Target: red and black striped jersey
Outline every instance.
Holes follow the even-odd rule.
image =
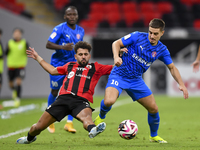
[[[59,92],[59,95],[68,94],[76,95],[82,97],[86,99],[90,102],[93,103],[93,96],[95,87],[98,81],[102,75],[109,75],[112,69],[112,65],[106,65],[100,64],[97,62],[93,63],[89,63],[87,66],[83,67],[77,63],[75,62],[69,62],[63,66],[57,67],[57,71],[58,71],[60,75],[66,75],[65,79],[63,80],[63,84]]]

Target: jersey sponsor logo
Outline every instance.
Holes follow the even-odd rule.
[[[57,33],[55,32],[54,32],[49,36],[53,39],[56,37]]]
[[[58,87],[58,83],[55,81],[56,82],[53,81],[51,82],[53,87]]]
[[[129,35],[124,36],[124,40],[126,40],[131,37],[131,34],[127,34]]]
[[[92,66],[90,65],[85,66],[90,69],[92,69]]]
[[[155,51],[153,52],[152,53],[152,57],[156,57],[157,53]]]
[[[72,70],[68,75],[68,79],[73,77],[75,74]]]
[[[80,74],[76,74],[76,76],[81,77],[83,77],[89,79],[92,77]]]
[[[71,38],[69,37],[71,36],[66,34],[66,37]]]
[[[77,70],[81,71],[88,70],[85,68],[81,68],[77,67]]]
[[[76,34],[76,38],[79,39],[80,39],[81,35],[80,37],[80,34]]]
[[[142,64],[147,65],[145,66],[149,66],[153,63],[151,62],[149,62],[145,61],[145,60],[134,53],[132,56],[133,58]]]

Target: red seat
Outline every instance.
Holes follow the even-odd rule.
[[[5,8],[6,8],[16,14],[21,14],[24,10],[25,8],[23,3],[12,3],[8,2],[5,4]]]
[[[90,28],[96,28],[97,26],[97,22],[93,20],[81,20],[79,24],[79,25],[85,29]]]
[[[195,0],[180,0],[180,2],[190,7],[191,6],[193,5],[194,1],[197,1]]]
[[[119,12],[120,11],[120,7],[118,2],[105,2],[104,5],[104,13],[106,14],[112,12]]]
[[[173,6],[170,2],[164,1],[160,2],[157,3],[157,8],[158,12],[163,13],[161,14],[169,13],[173,12]]]
[[[200,30],[200,19],[196,19],[193,23],[193,27],[197,30]]]
[[[104,4],[101,2],[92,2],[90,5],[90,12],[103,12],[104,10]]]
[[[129,11],[131,12],[125,12],[124,15],[125,21],[127,26],[132,26],[133,23],[138,21],[141,20],[141,16],[142,17],[140,13],[132,11],[133,12]]]
[[[140,11],[143,12],[152,12],[156,11],[156,7],[155,3],[148,1],[150,2],[141,2],[139,5],[140,7]]]
[[[150,21],[155,18],[161,18],[161,13],[157,12],[147,12],[142,14],[143,16],[144,23],[147,28],[148,26]]]
[[[4,0],[7,2],[14,4],[16,3],[16,0]]]
[[[94,20],[99,23],[100,22],[104,19],[105,16],[104,13],[97,11],[95,12],[90,12],[88,15],[88,19],[93,20]]]
[[[200,0],[193,0],[193,5],[196,4],[200,4]]]
[[[54,0],[54,6],[56,10],[62,10],[69,2],[69,0]]]
[[[137,3],[135,2],[130,1],[126,1],[122,3],[122,11],[124,12],[137,11],[138,11],[137,8]]]
[[[106,20],[109,22],[110,26],[115,26],[115,24],[121,20],[121,16],[119,12],[110,12],[106,14]]]
[[[81,20],[79,24],[80,26],[84,28],[86,34],[91,34],[89,35],[95,36],[98,23],[93,20]]]

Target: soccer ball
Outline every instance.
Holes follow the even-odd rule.
[[[138,127],[136,123],[134,121],[130,120],[125,120],[120,123],[118,128],[118,132],[121,137],[125,139],[129,139],[127,140],[134,138],[136,135],[138,131]]]

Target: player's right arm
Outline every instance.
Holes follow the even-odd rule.
[[[193,72],[195,72],[195,73],[199,71],[200,61],[200,44],[199,46],[198,53],[196,59],[192,64],[193,68]]]
[[[36,51],[35,52],[34,48],[29,47],[29,50],[26,50],[26,52],[28,56],[29,57],[35,59],[43,68],[45,70],[50,74],[53,75],[59,75],[58,70],[57,72],[57,68],[56,68],[45,61],[44,61],[42,57],[40,57]]]
[[[121,39],[119,39],[115,41],[112,43],[112,49],[114,61],[114,65],[119,66],[122,64],[122,60],[119,56],[121,47],[125,47],[124,46]]]
[[[50,36],[49,37],[49,38],[47,42],[46,47],[47,49],[58,50],[62,49],[65,50],[73,50],[73,45],[75,44],[71,43],[68,43],[64,45],[60,45],[56,43],[60,40],[61,37],[62,39],[62,31],[59,26],[58,26],[54,28]]]
[[[64,45],[59,45],[52,42],[48,41],[46,45],[46,48],[54,50],[56,49],[57,50],[62,49],[71,51],[69,50],[73,50],[73,48],[74,44],[72,43],[68,43]]]

